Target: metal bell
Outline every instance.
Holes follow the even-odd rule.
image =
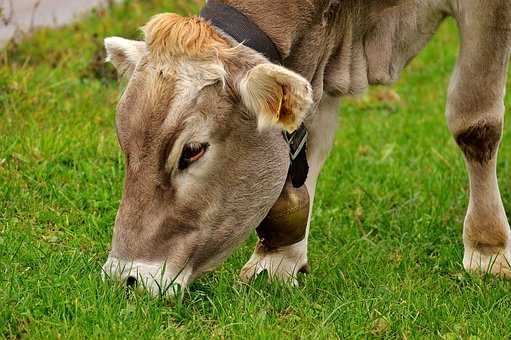
[[[285,246],[289,246],[302,240],[305,236],[308,219],[310,200],[309,195],[305,184],[298,188],[294,187],[289,177],[288,178],[281,193],[275,204],[270,210],[268,214],[256,229],[261,245],[267,250],[273,250]]]

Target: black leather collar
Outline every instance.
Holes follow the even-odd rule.
[[[208,0],[206,4],[200,12],[200,16],[207,20],[237,41],[245,45],[262,54],[272,62],[278,64],[282,64],[282,60],[281,56],[272,40],[254,23],[247,18],[243,13],[232,7],[215,0]],[[283,132],[284,138],[289,147],[290,158],[291,162],[288,174],[292,181],[293,186],[297,188],[303,186],[307,177],[309,168],[306,155],[306,146],[308,135],[305,125],[302,123],[298,129],[292,133]]]
[[[200,16],[207,20],[237,41],[249,47],[262,54],[272,62],[278,64],[282,64],[282,60],[281,56],[272,40],[254,23],[242,13],[236,9],[228,5],[222,3],[216,0],[208,0],[206,4],[200,12]]]

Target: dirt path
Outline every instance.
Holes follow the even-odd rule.
[[[0,46],[2,46],[15,35],[17,31],[23,32],[27,32],[32,28],[44,26],[59,26],[74,20],[76,16],[83,13],[92,8],[107,2],[107,0],[0,0],[1,15],[0,28]]]

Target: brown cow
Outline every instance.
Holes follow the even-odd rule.
[[[510,230],[499,192],[496,173],[496,157],[503,126],[505,84],[511,45],[511,2],[507,0],[235,0],[208,2],[241,15],[256,27],[256,33],[270,39],[281,58],[281,66],[212,23],[215,18],[183,17],[173,14],[156,15],[144,28],[145,41],[132,41],[115,37],[104,40],[109,60],[129,82],[118,106],[117,119],[118,140],[126,158],[125,188],[115,224],[111,253],[103,269],[106,275],[133,283],[138,280],[153,293],[170,292],[167,288],[175,284],[185,286],[202,273],[213,269],[261,223],[283,191],[290,164],[289,151],[281,131],[293,132],[303,123],[309,133],[307,156],[310,166],[305,184],[312,203],[318,175],[332,145],[340,97],[360,93],[371,84],[389,84],[396,80],[404,67],[426,44],[446,17],[451,15],[458,24],[461,37],[460,53],[449,87],[446,113],[449,129],[464,154],[470,180],[470,196],[463,234],[465,253],[463,263],[466,270],[490,272],[511,277],[511,243]],[[274,240],[279,246],[271,248],[259,244],[241,274],[245,280],[266,269],[270,277],[296,283],[296,273],[307,266],[308,223],[305,233],[292,244],[286,241],[287,232],[275,232],[284,239]]]

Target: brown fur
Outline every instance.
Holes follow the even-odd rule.
[[[498,146],[501,136],[501,132],[502,128],[500,124],[489,124],[485,122],[481,122],[470,127],[455,137],[457,143],[464,153],[467,159],[479,162],[481,164],[488,162],[494,155]]]
[[[118,117],[119,140],[128,159],[125,192],[116,223],[112,252],[113,257],[151,261],[163,259],[190,266],[192,278],[214,267],[262,221],[278,198],[285,180],[289,164],[288,151],[279,130],[257,130],[254,112],[260,113],[266,103],[269,118],[279,106],[282,122],[294,116],[291,111],[305,105],[286,105],[294,87],[285,85],[312,85],[315,109],[302,112],[311,135],[307,150],[311,167],[307,182],[310,198],[314,196],[315,182],[334,135],[335,124],[322,124],[320,104],[323,98],[346,95],[362,91],[370,84],[391,82],[397,79],[402,69],[431,38],[443,18],[452,14],[460,28],[461,44],[460,53],[449,89],[447,116],[449,128],[466,155],[470,178],[470,202],[464,230],[465,249],[464,266],[471,271],[471,252],[480,258],[510,250],[510,234],[496,179],[496,152],[500,138],[505,84],[509,56],[511,7],[508,0],[481,1],[419,0],[224,0],[238,9],[269,35],[281,53],[285,67],[300,74],[306,81],[293,76],[277,77],[283,70],[276,71],[268,82],[269,66],[261,56],[244,47],[232,49],[238,44],[219,34],[203,20],[195,17],[185,18],[172,14],[155,16],[144,28],[150,56],[140,59],[119,108]],[[307,260],[306,239],[297,243],[271,251],[260,245],[244,270],[248,275],[264,267],[280,278],[292,278]],[[202,160],[185,171],[165,166],[177,160],[185,143],[208,142],[210,150]],[[213,68],[225,70],[225,86],[204,79],[203,74]],[[254,69],[262,67],[266,65],[257,82],[245,87],[245,95],[240,85]],[[160,89],[154,93],[154,71],[164,66],[166,70]],[[282,85],[282,101],[272,99],[278,85]],[[284,244],[285,237],[274,240],[278,247]],[[163,95],[167,80],[171,93]],[[267,102],[254,100],[258,95]],[[123,55],[111,54],[122,60]]]

